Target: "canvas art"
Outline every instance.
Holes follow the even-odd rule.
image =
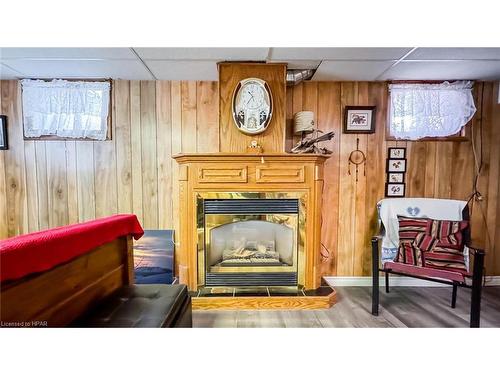
[[[145,230],[143,236],[139,240],[134,242],[134,262],[135,280],[136,284],[172,284],[174,281],[174,253],[173,230]]]

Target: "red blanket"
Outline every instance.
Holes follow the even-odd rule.
[[[122,236],[131,234],[136,240],[143,236],[144,232],[136,216],[128,214],[120,214],[79,224],[70,225],[14,237],[0,242],[0,281],[16,279],[32,273],[44,271],[66,262],[95,248]]]

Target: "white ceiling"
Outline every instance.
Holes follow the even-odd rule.
[[[185,80],[217,80],[217,61],[253,61],[286,62],[290,69],[318,69],[312,80],[430,80],[461,79],[484,80],[500,80],[500,48],[314,48],[265,48],[0,48],[0,79],[29,78],[89,78]]]
[[[315,74],[312,79],[320,81],[327,81],[332,80],[337,81],[341,80],[354,81],[358,80],[361,81],[368,81],[373,80],[382,74],[387,69],[391,67],[394,63],[394,61],[345,61],[323,60],[319,66]]]

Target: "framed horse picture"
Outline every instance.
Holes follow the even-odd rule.
[[[344,110],[344,122],[343,133],[352,134],[360,134],[375,133],[375,114],[376,106],[346,106]]]

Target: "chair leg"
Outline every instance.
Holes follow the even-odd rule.
[[[389,285],[389,272],[386,271],[385,274],[385,285],[386,293],[389,293],[390,292]]]
[[[372,238],[372,315],[378,316],[379,306],[379,272],[378,239],[376,238]]]
[[[457,293],[458,285],[454,283],[453,286],[452,292],[452,296],[451,307],[454,308],[456,307],[456,303]]]
[[[480,328],[480,316],[481,302],[482,282],[484,262],[484,251],[477,251],[474,257],[473,273],[472,282],[471,302],[470,321],[470,328]]]

